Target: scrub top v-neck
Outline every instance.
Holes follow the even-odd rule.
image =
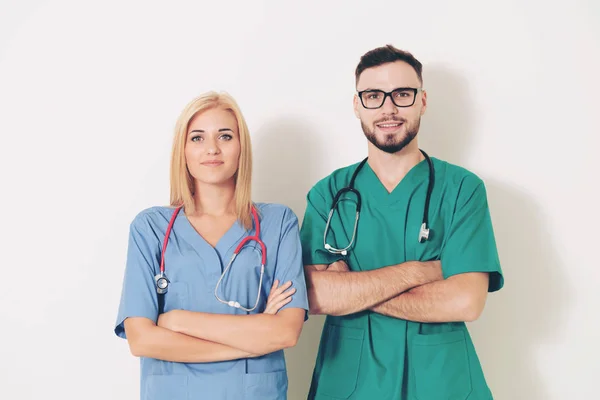
[[[288,380],[283,349],[260,357],[228,361],[201,363],[177,363],[141,357],[140,388],[142,400],[217,399],[286,399]],[[197,232],[183,212],[180,212],[173,225],[165,255],[165,272],[170,281],[168,292],[164,296],[164,312],[179,309],[201,312],[245,315],[246,311],[231,307],[218,301],[214,294],[215,287],[235,249],[242,239],[254,233],[254,228],[248,233],[239,222],[234,223],[213,247]],[[120,338],[126,338],[123,323],[127,317],[144,317],[156,322],[158,317],[158,302],[154,277],[159,272],[161,251],[169,221],[174,211],[174,207],[152,207],[139,213],[131,223],[126,267],[115,332]],[[296,290],[290,302],[282,308],[301,308],[305,310],[305,321],[308,316],[308,306],[297,217],[289,207],[268,203],[257,203],[262,239],[268,251],[259,304],[252,313],[263,313],[270,289],[275,279],[284,282],[290,281]],[[220,284],[218,294],[221,299],[235,299],[250,309],[256,301],[259,286],[261,255],[259,246],[253,240],[242,249]]]
[[[441,260],[444,278],[467,272],[490,272],[489,292],[499,290],[503,285],[503,277],[498,257],[484,185],[480,178],[465,169],[432,157],[435,182],[432,192],[429,213],[430,238],[422,244],[417,240],[422,222],[429,175],[428,162],[423,161],[414,166],[391,192],[386,189],[367,162],[357,176],[355,186],[363,200],[354,244],[346,257],[329,253],[324,247],[323,236],[333,199],[337,192],[349,183],[358,163],[335,171],[317,183],[307,195],[307,206],[301,230],[304,265],[329,264],[343,257],[352,271],[366,271],[410,261]],[[389,317],[368,310],[345,316],[326,316],[311,384],[309,400],[352,399],[361,400],[382,399],[415,400],[450,399],[463,400],[488,400],[492,398],[472,341],[464,322],[428,324]],[[356,207],[354,201],[343,201],[333,215],[326,242],[337,248],[344,248],[352,238]],[[355,199],[350,193],[344,198]]]

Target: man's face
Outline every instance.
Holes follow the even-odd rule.
[[[401,150],[415,138],[419,129],[421,117],[426,109],[426,93],[420,90],[415,93],[414,89],[421,88],[421,84],[415,70],[407,63],[398,60],[398,62],[388,63],[364,70],[360,76],[357,85],[357,92],[365,91],[359,99],[357,94],[354,98],[354,107],[355,115],[360,119],[362,128],[367,139],[379,149],[388,153],[395,153]],[[390,96],[385,96],[383,92],[393,92]],[[383,99],[383,104],[378,108]],[[404,89],[395,91],[400,88]]]

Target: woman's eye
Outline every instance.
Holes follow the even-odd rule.
[[[202,139],[202,137],[200,136],[195,136],[191,138],[191,141],[195,142],[203,140]]]
[[[221,138],[227,141],[232,139],[232,136],[228,134],[225,134],[221,136]]]

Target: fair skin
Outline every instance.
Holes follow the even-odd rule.
[[[140,356],[175,362],[213,362],[260,356],[295,345],[302,330],[305,310],[295,308],[279,310],[290,301],[295,289],[289,289],[291,283],[274,281],[264,313],[248,315],[227,315],[175,310],[160,315],[157,324],[147,318],[137,317],[127,318],[124,323],[126,334],[132,354]],[[187,216],[194,229],[213,247],[236,221],[235,206],[235,177],[241,151],[237,120],[231,112],[220,108],[214,108],[198,114],[190,121],[185,149],[186,164],[195,182],[194,197],[196,212]]]
[[[390,317],[420,322],[432,322],[475,321],[480,315],[487,299],[488,273],[464,273],[443,279],[441,267],[442,260],[425,262],[410,261],[400,264],[367,271],[350,271],[345,262],[339,261],[329,265],[305,265],[311,314],[346,315],[365,310],[370,310]],[[416,94],[415,103],[409,107],[397,107],[388,96],[382,107],[375,109],[364,109],[358,96],[354,97],[354,110],[363,127],[370,135],[375,144],[369,141],[368,148],[368,163],[386,189],[391,192],[411,169],[424,159],[419,149],[416,137],[398,151],[384,152],[380,147],[399,145],[413,132],[416,136],[421,118],[427,107],[427,94],[423,90]],[[388,92],[401,87],[421,88],[421,82],[415,71],[408,63],[395,62],[367,69],[362,73],[357,83],[357,91],[376,89]]]

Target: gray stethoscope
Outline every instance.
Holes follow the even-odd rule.
[[[333,203],[328,218],[323,238],[324,248],[332,254],[339,254],[346,256],[350,248],[353,244],[355,240],[361,205],[361,196],[358,190],[354,188],[354,183],[357,175],[369,158],[365,158],[359,165],[351,178],[349,185],[339,190],[333,200]],[[340,200],[341,195],[348,192],[352,192],[357,196],[356,214],[352,237],[351,241],[346,247],[339,249],[332,246],[326,240],[327,234],[330,227],[330,222],[333,214]],[[429,179],[426,198],[423,218],[423,222],[420,229],[418,239],[419,243],[428,240],[430,231],[428,227],[428,212],[431,194],[433,188],[434,176],[433,165],[428,155],[422,150],[420,150],[427,161],[429,169]]]

